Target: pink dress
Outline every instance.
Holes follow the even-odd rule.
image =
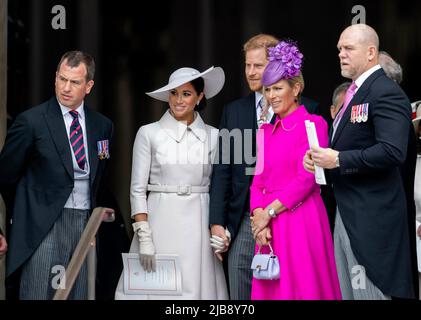
[[[334,256],[333,241],[325,208],[320,195],[320,187],[316,184],[314,175],[305,171],[302,164],[305,153],[309,148],[304,121],[309,120],[315,123],[320,147],[328,146],[327,125],[323,118],[319,116],[308,114],[302,105],[282,120],[278,119],[274,125],[268,124],[262,126],[258,134],[258,157],[255,176],[251,188],[250,200],[251,204],[251,212],[258,207],[265,208],[277,198],[287,209],[269,223],[272,233],[271,245],[280,262],[280,280],[252,280],[252,300],[268,300],[283,299],[292,300],[301,299],[308,300],[331,299],[341,299],[340,289]],[[269,252],[268,247],[264,247],[261,252]],[[262,148],[260,141],[264,142],[264,148]],[[259,168],[264,168],[259,175]]]

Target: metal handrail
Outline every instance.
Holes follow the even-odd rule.
[[[73,287],[74,283],[87,256],[90,250],[88,261],[90,265],[88,267],[88,287],[89,299],[95,299],[95,278],[94,274],[96,269],[95,264],[95,238],[100,225],[103,222],[111,222],[115,220],[114,210],[109,208],[97,207],[93,211],[74,252],[70,262],[65,272],[65,278],[64,285],[57,289],[53,298],[53,300],[66,300]]]

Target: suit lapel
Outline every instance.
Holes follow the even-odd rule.
[[[95,178],[98,166],[98,162],[97,145],[98,138],[95,134],[96,132],[92,129],[95,128],[95,122],[93,118],[93,114],[85,104],[84,106],[84,110],[86,118],[86,124],[85,122],[87,134],[87,143],[89,155],[90,177],[91,185]]]
[[[70,147],[62,112],[58,103],[55,97],[51,98],[47,110],[47,111],[44,115],[51,136],[54,142],[57,151],[67,172],[73,180],[74,174],[72,158]]]
[[[335,145],[345,126],[350,124],[349,120],[351,117],[352,106],[364,103],[367,96],[369,92],[369,89],[373,81],[381,75],[385,73],[381,68],[369,76],[363,83],[349,103],[349,104],[339,123],[332,141],[331,144],[332,148]],[[331,136],[333,132],[331,128],[329,136],[331,141]]]
[[[257,116],[255,102],[255,93],[251,93],[246,99],[246,104],[238,114],[239,118],[239,124],[240,122],[242,128],[250,129],[250,124],[253,124],[252,125],[251,129],[256,130],[257,128]]]
[[[252,154],[256,156],[256,132],[258,127],[257,122],[257,117],[255,101],[255,94],[253,91],[246,99],[246,103],[242,107],[240,112],[238,112],[239,121],[239,125],[241,129],[248,130],[252,129]],[[251,181],[252,175],[247,176],[248,182],[250,185]],[[249,164],[245,164],[244,160],[242,161],[246,168]],[[245,135],[243,131],[243,140],[246,135]],[[247,143],[244,140],[243,143]]]

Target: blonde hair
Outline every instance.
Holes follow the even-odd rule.
[[[303,92],[305,85],[305,84],[302,72],[299,72],[301,73],[297,76],[290,79],[286,79],[286,80],[292,89],[297,82],[300,86],[300,90],[297,96],[297,101],[300,102],[302,92]]]

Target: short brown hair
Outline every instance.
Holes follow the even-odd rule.
[[[84,63],[86,67],[87,71],[86,80],[87,82],[91,80],[93,80],[95,72],[95,62],[92,56],[84,52],[80,51],[69,51],[62,55],[60,62],[57,67],[57,72],[59,71],[60,67],[64,60],[67,60],[65,64],[73,68],[77,67],[81,64],[79,63]]]
[[[246,54],[247,51],[262,48],[267,49],[267,48],[271,47],[275,47],[279,42],[279,39],[271,35],[265,34],[259,34],[249,39],[243,46],[243,50]],[[266,49],[266,54],[267,54],[267,50]]]

